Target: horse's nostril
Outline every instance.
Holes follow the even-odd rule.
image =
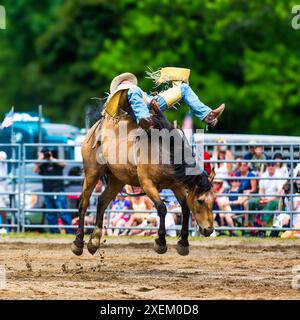
[[[199,226],[200,233],[204,236],[207,237],[211,235],[213,233],[214,229],[215,228],[203,228]]]

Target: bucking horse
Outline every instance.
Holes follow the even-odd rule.
[[[152,201],[157,211],[159,218],[158,238],[154,241],[154,250],[160,255],[167,251],[165,220],[167,209],[164,201],[159,194],[162,189],[168,189],[172,190],[182,209],[182,227],[176,249],[180,255],[186,255],[190,252],[188,239],[189,231],[189,219],[191,211],[199,227],[200,233],[205,236],[209,236],[213,231],[213,214],[212,209],[215,197],[212,187],[212,181],[214,177],[214,172],[209,176],[203,171],[196,174],[187,174],[187,169],[192,166],[190,159],[194,159],[192,148],[182,132],[172,126],[154,102],[152,106],[152,121],[157,132],[172,133],[169,143],[164,144],[163,139],[153,140],[149,132],[139,133],[140,129],[128,113],[121,113],[113,117],[106,113],[91,127],[82,145],[82,150],[84,177],[83,188],[79,204],[79,225],[75,240],[72,244],[72,252],[77,255],[82,255],[84,246],[84,220],[90,198],[99,179],[105,177],[107,182],[105,189],[98,199],[95,227],[86,247],[92,255],[99,249],[102,235],[104,213],[109,204],[126,185],[141,187],[144,192]],[[145,155],[154,155],[159,158],[154,161],[144,161]],[[126,128],[129,134],[125,134],[120,131],[120,127]],[[140,146],[147,147],[142,156]],[[120,157],[125,157],[131,161],[120,161]],[[167,153],[169,161],[162,161]],[[182,155],[181,161],[174,161]]]

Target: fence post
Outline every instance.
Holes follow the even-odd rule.
[[[21,218],[21,193],[22,179],[22,175],[21,170],[22,172],[21,157],[21,146],[22,145],[18,144],[18,171],[19,169],[18,176],[18,182],[19,180],[18,187],[18,207],[19,205],[18,212],[18,221],[17,232],[20,232]]]
[[[24,178],[26,174],[25,168],[26,162],[25,163],[26,157],[26,146],[24,143],[22,147],[21,160],[21,183],[22,185],[21,190],[22,188],[21,196],[22,194],[21,201],[20,209],[21,211],[21,227],[22,232],[25,232],[25,226],[24,228],[25,222],[25,189],[26,191],[25,185],[26,183]]]
[[[290,145],[290,151],[291,169],[290,186],[291,192],[290,190],[291,200],[291,204],[290,221],[290,227],[292,230],[293,226],[293,220],[294,202],[294,178],[293,180],[294,174],[294,167],[293,169],[294,161],[294,146],[292,145]]]
[[[16,204],[16,193],[15,195],[16,189],[16,152],[15,148],[17,147],[13,144],[12,145],[12,176],[13,174],[12,183],[12,191],[13,193],[11,197],[11,207],[15,209],[17,207]],[[16,216],[16,211],[12,211],[11,214],[11,223],[12,225],[15,224]],[[14,229],[12,226],[11,231]]]

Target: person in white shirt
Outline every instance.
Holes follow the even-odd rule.
[[[278,209],[279,199],[280,193],[282,189],[282,180],[273,180],[267,178],[281,178],[281,176],[276,173],[276,168],[275,163],[268,163],[266,172],[263,173],[261,178],[263,178],[259,183],[259,193],[263,197],[256,197],[249,200],[249,211],[255,210],[274,211],[274,212]],[[259,215],[261,227],[266,227],[273,217],[273,214],[269,213]]]
[[[293,175],[295,178],[300,171],[300,163],[298,163],[293,172]]]
[[[280,176],[284,178],[287,178],[289,177],[289,171],[285,163],[282,163],[283,158],[282,154],[278,152],[279,153],[275,153],[273,160],[279,161],[275,164],[276,171],[275,172],[275,173]],[[286,180],[286,179],[282,180],[280,180],[281,185],[283,186]]]
[[[273,227],[281,228],[282,227],[292,227],[296,229],[300,229],[300,180],[296,180],[293,185],[293,194],[294,192],[293,202],[290,196],[291,192],[291,187],[290,180],[287,180],[283,187],[282,194],[282,200],[279,204],[279,209],[281,212],[284,208],[287,213],[282,213],[277,216],[274,222]],[[283,238],[289,238],[300,237],[300,231],[294,230],[289,230],[284,232],[281,236]],[[293,211],[293,218],[291,223],[291,219],[290,212]],[[278,236],[279,232],[277,230],[275,236]],[[297,176],[300,178],[300,171]]]

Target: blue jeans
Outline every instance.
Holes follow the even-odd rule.
[[[202,103],[198,97],[188,84],[182,82],[181,87],[182,98],[186,104],[190,107],[192,114],[202,121],[212,110],[211,108]],[[132,115],[137,122],[138,123],[141,118],[146,118],[150,116],[149,108],[148,107],[144,100],[143,94],[142,90],[138,87],[131,87],[128,92],[128,99],[133,113]],[[152,99],[154,98],[159,104],[162,111],[165,111],[168,107],[165,101],[162,97],[158,96],[154,96],[154,97],[147,95],[148,98]]]
[[[67,209],[67,201],[65,196],[45,196],[44,202],[46,210],[47,209]],[[57,225],[58,223],[58,217],[59,215],[65,225],[72,225],[72,218],[70,213],[66,212],[47,212],[46,215],[47,220],[49,225]],[[50,233],[59,233],[59,229],[57,228],[50,228]],[[73,230],[67,227],[66,231],[67,233],[74,234]]]

